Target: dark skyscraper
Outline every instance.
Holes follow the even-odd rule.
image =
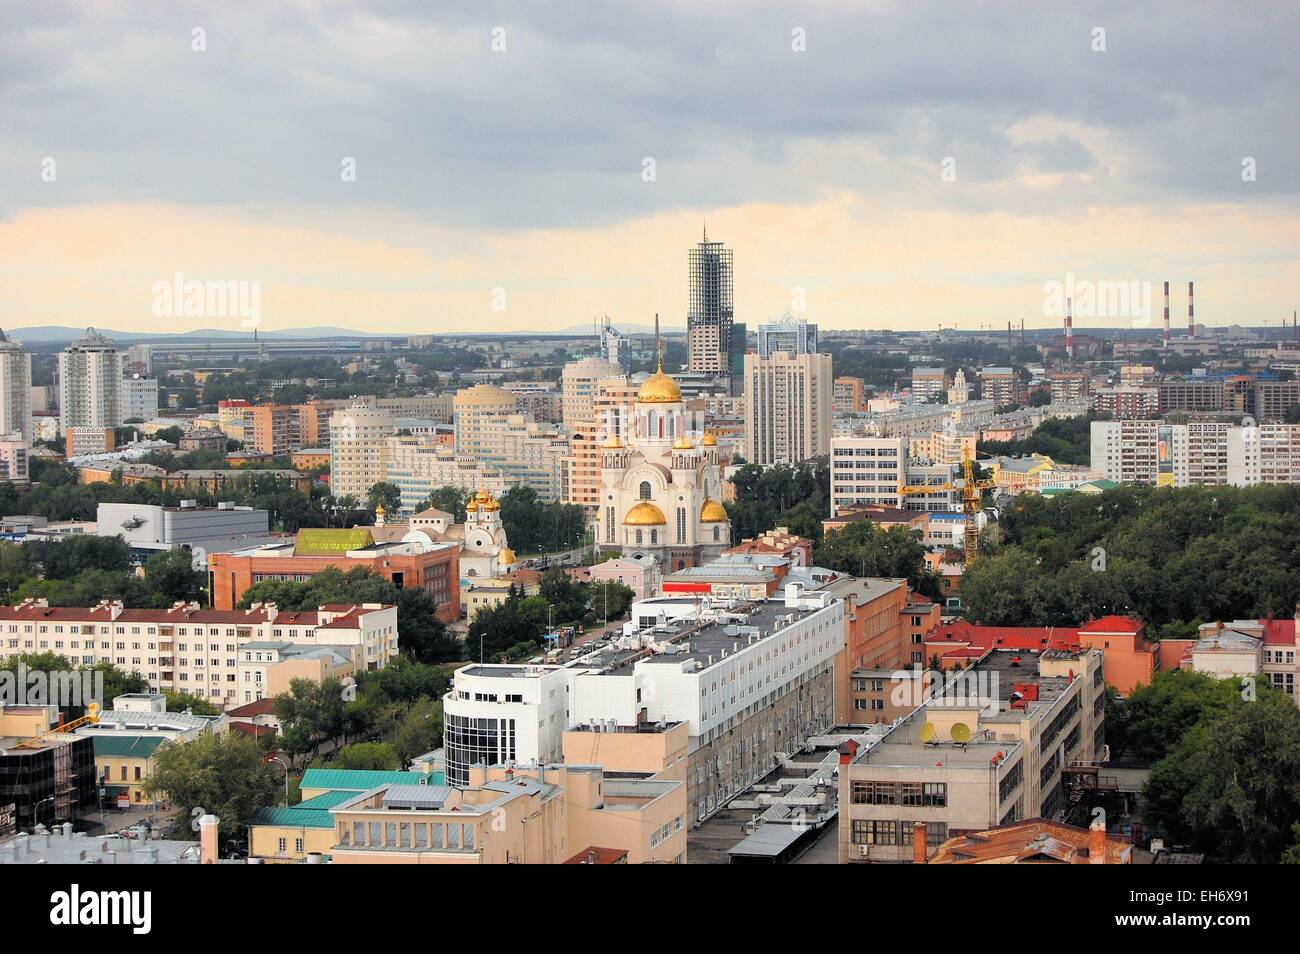
[[[688,313],[688,371],[725,374],[730,373],[734,309],[733,296],[733,267],[732,252],[721,243],[708,241],[706,227],[702,241],[689,252],[689,272],[690,294]]]

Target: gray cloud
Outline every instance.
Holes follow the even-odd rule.
[[[435,222],[502,228],[590,225],[668,209],[710,208],[754,201],[803,202],[831,190],[858,190],[896,207],[1018,208],[1052,214],[1041,195],[1027,195],[1012,178],[1025,169],[1065,176],[1049,201],[1062,209],[1081,203],[1293,202],[1300,187],[1295,104],[1300,98],[1292,51],[1300,16],[1289,4],[1242,10],[1229,3],[1179,6],[1177,16],[1079,3],[971,4],[900,2],[861,7],[767,3],[427,2],[89,5],[46,1],[12,4],[0,29],[0,206],[9,211],[32,205],[124,200],[403,209]],[[1084,129],[1023,138],[1012,131],[1035,117]],[[957,158],[958,188],[939,186],[939,161]],[[49,155],[58,161],[58,183],[40,182],[40,160]],[[642,156],[654,156],[659,180],[647,185],[639,175]],[[358,182],[339,181],[343,156],[358,160]],[[1243,156],[1258,160],[1259,181],[1241,183]],[[490,52],[491,29],[505,27],[507,53]],[[190,51],[193,27],[207,30],[207,53]],[[790,51],[794,27],[807,30],[807,53]],[[1106,29],[1106,53],[1090,50],[1092,28]]]

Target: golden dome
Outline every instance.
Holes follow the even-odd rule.
[[[679,449],[683,450],[688,449],[693,449],[694,447],[687,435],[684,432],[676,441],[673,445],[674,449]]]
[[[702,446],[709,447],[717,446],[717,441],[715,435],[710,431],[706,431],[701,443]]]
[[[623,522],[624,526],[649,526],[666,525],[666,520],[662,511],[654,504],[647,501],[641,501],[629,510]]]
[[[706,523],[716,523],[727,522],[729,519],[724,507],[718,502],[708,498],[707,497],[700,511],[700,521]]]
[[[512,565],[517,562],[517,557],[513,550],[503,547],[498,554],[498,563],[503,566]]]
[[[500,510],[500,503],[494,498],[489,500],[481,506],[485,512],[494,512]]]
[[[465,508],[468,514],[479,511],[479,505],[473,497],[467,503]]]
[[[680,387],[672,378],[665,374],[660,360],[658,370],[643,383],[638,391],[637,402],[645,404],[677,403],[682,400]]]
[[[382,515],[386,513],[386,511],[382,503],[383,502],[377,502],[375,509],[375,515]]]
[[[491,499],[491,495],[486,490],[481,488],[476,494],[475,499],[480,503],[484,503]]]
[[[624,445],[619,437],[616,433],[610,436],[601,446],[605,449],[621,449]]]

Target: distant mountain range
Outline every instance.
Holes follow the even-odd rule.
[[[95,326],[96,330],[108,338],[121,342],[176,339],[227,340],[252,339],[252,332],[223,329],[200,329],[176,334],[126,332]],[[31,327],[4,329],[7,335],[25,343],[42,344],[74,341],[85,333],[85,327],[54,326],[33,326]],[[269,340],[370,337],[392,337],[372,332],[365,332],[335,327],[309,327],[259,332],[259,338]]]
[[[190,340],[230,341],[252,339],[251,332],[226,329],[199,329],[171,334],[152,332],[129,332],[94,326],[98,332],[115,341],[126,344],[143,341]],[[418,332],[387,334],[329,326],[310,327],[260,331],[258,337],[264,340],[309,340],[364,337],[389,338],[432,333]],[[51,325],[4,329],[5,334],[26,344],[41,345],[68,343],[82,336],[87,328]],[[570,336],[595,335],[591,325],[575,325],[564,329],[537,331],[483,332],[475,334],[483,337],[544,335],[561,337]],[[645,335],[653,333],[653,325],[614,325],[623,334]],[[663,327],[663,334],[684,334],[686,329]]]

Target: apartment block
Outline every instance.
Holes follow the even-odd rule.
[[[996,407],[1018,406],[1023,403],[1023,386],[1020,376],[1012,367],[985,367],[980,370],[981,396],[983,400],[992,401]]]
[[[51,651],[82,667],[108,663],[146,678],[151,692],[189,692],[224,708],[260,697],[252,668],[241,657],[257,644],[274,642],[337,648],[356,669],[380,669],[398,654],[397,608],[378,604],[324,606],[314,612],[281,612],[273,605],[258,605],[246,610],[207,610],[181,602],[168,609],[127,609],[119,602],[106,600],[92,607],[50,607],[46,600],[28,599],[13,607],[0,607],[0,658]]]
[[[1091,770],[1104,746],[1105,684],[1100,650],[1067,651],[1050,649],[1040,652],[995,650],[970,669],[949,675],[915,710],[869,747],[847,742],[841,751],[839,777],[839,859],[841,863],[922,860],[959,831],[982,830],[1030,818],[1057,819],[1063,817],[1071,788]],[[913,841],[924,836],[925,852]]]
[[[832,408],[834,413],[858,413],[865,410],[865,386],[862,378],[847,376],[842,376],[834,378]]]
[[[1155,484],[1162,486],[1224,485],[1249,486],[1265,483],[1300,483],[1300,426],[1274,423],[1240,427],[1223,422],[1195,421],[1184,424],[1171,424],[1156,420],[1131,421],[1094,421],[1091,426],[1091,467],[1108,479],[1121,483]]]
[[[746,439],[746,460],[756,464],[795,463],[828,453],[831,444],[832,360],[829,354],[794,354],[787,352],[775,352],[768,357],[747,353],[744,360]]]
[[[1095,411],[1109,415],[1117,419],[1136,419],[1148,417],[1159,412],[1159,391],[1154,387],[1120,386],[1118,387],[1100,388],[1095,391],[1092,398],[1092,405]]]
[[[830,505],[833,518],[852,506],[860,504],[878,504],[901,509],[905,504],[900,490],[904,481],[909,441],[904,437],[836,437],[831,441],[830,464]]]
[[[1090,375],[1086,372],[1056,371],[1050,373],[1048,377],[1052,403],[1057,404],[1069,401],[1086,400],[1090,394]]]
[[[364,501],[374,485],[388,479],[390,440],[396,433],[396,422],[391,414],[366,401],[357,401],[345,409],[336,411],[330,417],[330,468],[331,489],[335,496],[351,496]]]
[[[913,402],[922,403],[934,401],[946,392],[952,382],[945,368],[939,367],[914,367],[911,371],[911,380],[910,389]]]
[[[0,330],[0,434],[19,434],[29,445],[36,437],[33,428],[33,390],[31,382],[31,355],[21,343],[9,338]]]

